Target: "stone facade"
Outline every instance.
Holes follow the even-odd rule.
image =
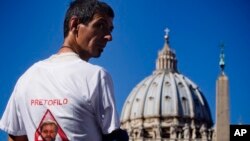
[[[181,122],[177,119],[171,119],[163,121],[158,118],[152,118],[148,119],[143,120],[141,119],[133,120],[129,122],[124,122],[122,128],[123,128],[127,130],[131,141],[212,141],[213,136],[213,129],[209,128],[206,127],[206,124],[194,124],[194,122],[189,123],[185,122]]]

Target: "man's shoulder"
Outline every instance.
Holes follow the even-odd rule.
[[[85,65],[86,69],[96,75],[99,75],[104,76],[109,75],[108,71],[103,67],[95,64],[93,64],[86,62],[88,64]]]
[[[83,61],[83,63],[84,63],[86,68],[91,69],[94,71],[107,71],[104,69],[105,68],[99,65],[94,64],[87,62]]]

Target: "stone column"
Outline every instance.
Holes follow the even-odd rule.
[[[226,75],[225,75],[223,71],[217,80],[217,84],[216,93],[217,94],[216,99],[216,131],[215,129],[216,134],[215,141],[229,141],[230,139],[230,132],[229,123],[230,125],[229,118],[229,103],[228,84],[228,79]]]

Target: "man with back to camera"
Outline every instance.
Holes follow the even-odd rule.
[[[106,70],[99,66],[88,63],[88,60],[93,57],[96,58],[100,56],[108,42],[112,40],[112,36],[114,12],[110,6],[103,2],[95,0],[76,0],[71,2],[65,16],[64,25],[64,41],[58,52],[47,59],[38,62],[31,66],[18,80],[0,122],[0,128],[9,134],[9,141],[39,141],[38,137],[41,136],[41,132],[38,132],[39,127],[45,118],[53,119],[57,123],[58,129],[57,135],[64,141],[110,141],[114,140],[119,141],[128,141],[128,136],[125,130],[120,129],[120,123],[115,104],[112,79]]]

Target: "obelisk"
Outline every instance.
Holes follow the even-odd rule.
[[[220,73],[217,79],[216,86],[216,126],[215,133],[216,131],[215,141],[229,141],[230,139],[230,122],[229,103],[229,81],[224,71],[225,67],[225,63],[224,56],[225,58],[224,51],[224,45],[221,45],[221,49],[220,60],[219,64],[221,69]]]

